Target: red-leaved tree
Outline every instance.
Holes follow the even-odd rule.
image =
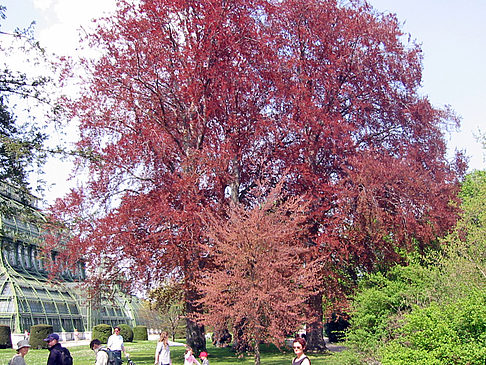
[[[128,288],[157,286],[167,275],[178,276],[185,284],[186,314],[201,311],[195,286],[202,268],[208,263],[210,248],[201,215],[208,210],[221,217],[231,202],[252,207],[256,198],[249,193],[259,180],[275,182],[285,178],[284,195],[309,199],[307,242],[312,243],[313,259],[320,261],[321,290],[311,299],[314,317],[322,317],[323,298],[331,302],[343,299],[359,273],[379,269],[399,260],[401,251],[426,247],[449,228],[456,218],[451,200],[455,199],[457,181],[464,169],[459,158],[449,163],[442,130],[455,120],[449,111],[435,108],[418,91],[421,81],[421,56],[419,46],[405,42],[396,17],[376,13],[365,1],[340,2],[336,0],[195,0],[120,0],[116,15],[100,21],[96,33],[88,37],[88,46],[98,49],[102,57],[81,62],[88,74],[77,99],[63,101],[68,119],[79,121],[80,135],[78,146],[89,159],[79,159],[79,166],[87,166],[88,181],[54,206],[53,216],[68,223],[73,236],[66,248],[71,260],[83,256],[96,281],[115,282]],[[188,317],[188,343],[197,350],[204,347],[203,329]],[[312,349],[323,347],[321,319],[309,324],[308,340]]]
[[[256,365],[260,364],[260,355],[259,344],[267,342],[271,342],[278,346],[284,343],[285,337],[299,330],[308,319],[308,300],[318,286],[317,271],[310,259],[309,250],[305,245],[307,233],[305,227],[308,205],[305,200],[294,197],[287,199],[280,193],[281,186],[279,185],[267,194],[262,186],[255,188],[257,200],[256,204],[250,207],[240,204],[233,204],[229,207],[227,216],[206,215],[210,243],[208,252],[213,265],[202,273],[199,288],[202,295],[201,303],[208,310],[198,318],[214,328],[231,328],[235,334],[240,331],[238,339],[249,345],[254,352]]]

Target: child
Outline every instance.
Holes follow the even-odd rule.
[[[208,355],[206,351],[205,353],[204,351],[200,353],[199,357],[200,357],[202,361],[202,365],[209,365],[209,362],[207,358]]]
[[[186,348],[184,358],[184,365],[190,365],[194,364],[201,365],[194,356],[191,347],[187,345],[185,345]]]

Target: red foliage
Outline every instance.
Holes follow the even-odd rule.
[[[252,206],[254,198],[249,192],[258,180],[277,181],[286,175],[285,193],[290,196],[306,196],[311,200],[308,239],[315,241],[315,257],[322,261],[323,293],[342,297],[342,284],[362,270],[371,270],[399,259],[399,251],[413,246],[424,247],[448,229],[455,220],[455,211],[448,203],[455,198],[457,180],[463,172],[453,169],[462,163],[448,163],[442,129],[456,120],[448,111],[436,109],[417,92],[421,81],[421,50],[417,45],[404,43],[397,19],[391,15],[381,15],[359,0],[343,6],[334,0],[232,0],[144,0],[138,5],[122,0],[117,15],[100,22],[97,33],[89,38],[91,47],[101,50],[103,57],[83,63],[90,74],[78,99],[63,103],[71,118],[80,122],[79,148],[92,157],[88,160],[89,182],[73,194],[81,199],[74,204],[57,205],[60,218],[75,217],[69,254],[86,257],[92,272],[101,272],[104,280],[124,280],[128,286],[156,284],[169,274],[183,276],[190,289],[207,259],[207,239],[200,216],[207,209],[221,215],[231,201]]]
[[[234,326],[244,334],[241,340],[254,346],[264,341],[271,341],[278,346],[283,343],[285,337],[299,329],[302,323],[308,320],[307,302],[310,296],[315,293],[318,285],[317,270],[304,243],[306,234],[304,223],[307,217],[308,204],[298,198],[282,199],[279,187],[270,193],[267,198],[258,194],[258,203],[249,208],[241,204],[233,205],[229,208],[228,216],[223,218],[211,215],[207,217],[208,234],[210,241],[208,253],[214,266],[203,271],[199,287],[202,297],[200,301],[209,311],[199,316],[203,323],[218,328],[225,328]]]

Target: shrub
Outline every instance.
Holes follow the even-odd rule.
[[[44,340],[49,334],[53,333],[53,326],[46,324],[39,324],[33,325],[30,329],[30,336],[29,341],[31,348],[36,349],[46,349],[48,344]]]
[[[0,348],[10,348],[12,347],[11,338],[11,330],[9,326],[7,325],[0,325]]]
[[[377,273],[366,276],[360,283],[359,290],[354,297],[351,314],[351,328],[347,335],[348,340],[357,345],[360,350],[373,352],[383,342],[392,338],[392,324],[394,320],[409,312],[414,305],[428,305],[430,288],[433,287],[434,269],[423,267],[413,262],[408,266],[394,266],[387,274]]]
[[[433,304],[424,308],[415,307],[411,313],[406,315],[401,327],[395,331],[396,339],[387,344],[382,351],[382,363],[388,365],[411,364],[415,363],[441,365],[455,364],[460,365],[483,365],[486,358],[486,293],[473,293],[468,297],[449,304]]]
[[[112,333],[112,328],[110,325],[106,324],[100,324],[93,327],[92,339],[98,339],[103,343],[107,343],[108,338]]]
[[[135,326],[133,329],[133,339],[136,341],[141,341],[148,340],[148,336],[147,327],[145,326]]]
[[[121,324],[117,327],[120,327],[120,334],[123,338],[124,342],[133,342],[134,334],[132,329],[129,325],[125,324]]]

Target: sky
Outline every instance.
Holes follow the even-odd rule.
[[[461,118],[461,129],[446,135],[451,155],[456,149],[463,150],[470,159],[470,170],[479,169],[486,170],[485,151],[475,137],[480,129],[486,134],[486,109],[483,105],[486,101],[486,69],[483,64],[486,57],[486,43],[483,38],[486,33],[486,0],[370,0],[370,4],[379,11],[396,14],[402,24],[402,29],[422,46],[424,61],[423,83],[421,92],[429,97],[433,105],[440,107],[450,105]],[[0,4],[7,6],[7,19],[2,24],[2,31],[9,31],[16,27],[23,28],[35,21],[35,36],[48,51],[60,55],[70,55],[75,54],[81,26],[89,29],[91,19],[105,15],[114,9],[115,0],[0,0]],[[66,181],[70,172],[69,164],[55,160],[49,162],[45,169],[47,182],[54,185],[46,191],[46,198],[49,203],[66,193],[69,187]]]

